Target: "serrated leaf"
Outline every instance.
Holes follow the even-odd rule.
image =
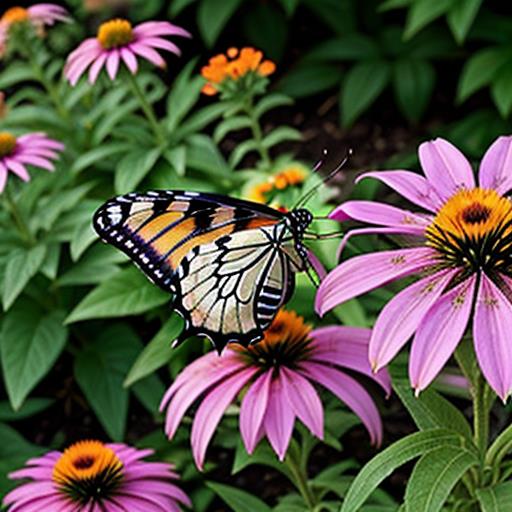
[[[430,100],[434,86],[435,80],[435,71],[432,65],[428,62],[416,59],[400,59],[394,63],[393,73],[394,71],[393,83],[395,92],[396,100],[401,110],[405,117],[412,121],[418,121],[423,114]]]
[[[237,131],[251,126],[251,119],[246,116],[235,116],[224,120],[219,123],[216,128],[213,135],[213,140],[217,143],[223,140],[225,136],[229,133],[233,131]]]
[[[471,27],[482,4],[482,0],[467,0],[461,1],[459,0],[452,6],[447,15],[447,22],[458,44],[462,44],[464,41],[468,32]]]
[[[428,24],[448,11],[454,3],[454,0],[437,0],[433,2],[430,0],[415,0],[412,4],[408,12],[404,33],[404,38],[409,39],[415,35],[420,30]]]
[[[341,97],[341,106],[343,125],[348,126],[354,122],[373,102],[377,98],[387,85],[390,77],[390,68],[388,63],[384,61],[364,61],[353,66],[348,73],[342,86]]]
[[[4,316],[0,337],[0,350],[4,377],[9,399],[14,409],[18,410],[29,393],[51,368],[64,347],[67,339],[67,330],[63,325],[65,314],[61,311],[44,311],[29,301],[22,301]]]
[[[462,438],[456,433],[443,429],[432,429],[412,434],[405,437],[396,442],[381,452],[368,462],[357,475],[348,492],[340,512],[357,512],[366,500],[385,478],[389,476],[395,469],[409,461],[434,449],[449,446],[461,446]]]
[[[450,446],[442,446],[424,454],[414,468],[407,486],[405,497],[406,512],[439,512],[442,508],[451,491],[456,484],[469,469],[478,464],[478,458],[474,453],[462,447]]]
[[[263,138],[262,143],[265,148],[269,149],[275,145],[285,141],[298,141],[302,140],[302,134],[297,130],[293,128],[286,126],[281,126],[276,128]]]
[[[226,25],[231,17],[242,3],[242,0],[202,0],[197,11],[197,22],[202,38],[206,42],[207,47],[211,48]]]
[[[271,508],[258,498],[248,493],[237,488],[218,483],[210,482],[206,482],[206,485],[216,493],[226,504],[230,506],[233,512],[271,512]]]
[[[131,151],[124,156],[116,167],[115,176],[115,187],[116,193],[121,194],[132,192],[153,168],[161,154],[161,148],[150,149],[144,148]]]
[[[46,253],[46,246],[42,245],[38,245],[30,249],[18,249],[12,252],[6,266],[2,294],[2,301],[4,310],[8,310],[33,276],[38,272],[44,260]]]
[[[483,512],[509,512],[510,506],[512,502],[512,482],[508,481],[495,486],[482,489],[477,489],[476,492],[477,498]]]
[[[93,318],[101,318],[118,317],[139,314],[148,311],[169,301],[171,297],[153,284],[136,268],[130,267],[118,273],[109,280],[102,283],[93,290],[77,305],[66,319],[66,324]]]
[[[502,117],[508,117],[512,109],[512,70],[510,66],[506,66],[498,71],[497,75],[493,79],[491,86],[491,95]]]
[[[182,318],[174,314],[161,328],[149,343],[144,348],[137,358],[130,370],[124,383],[125,387],[131,386],[136,382],[152,373],[169,362],[176,350],[171,347],[172,343],[182,331],[184,324]]]

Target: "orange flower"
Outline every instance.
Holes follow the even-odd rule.
[[[275,71],[276,66],[271,60],[263,60],[263,53],[250,47],[241,48],[240,52],[237,48],[232,47],[227,50],[226,54],[220,54],[210,58],[208,65],[201,68],[201,74],[208,82],[203,86],[202,93],[209,95],[215,95],[218,91],[216,84],[220,84],[227,79],[237,80],[250,72],[253,72],[263,77],[270,75]]]

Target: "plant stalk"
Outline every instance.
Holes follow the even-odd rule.
[[[268,150],[263,144],[263,136],[259,121],[254,112],[254,107],[253,102],[251,97],[245,104],[244,109],[245,112],[249,118],[251,123],[251,129],[258,153],[260,154],[261,160],[264,166],[266,171],[269,171],[272,165]]]
[[[303,498],[308,508],[308,510],[313,511],[316,504],[316,500],[310,487],[307,481],[307,476],[301,467],[301,465],[295,459],[289,451],[285,459],[285,462],[290,471],[290,472],[293,477],[293,482]]]
[[[21,236],[32,246],[36,244],[36,240],[24,220],[16,204],[11,195],[8,187],[6,187],[3,193],[7,209],[15,223]]]

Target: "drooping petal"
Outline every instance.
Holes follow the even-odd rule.
[[[184,29],[176,25],[172,24],[168,22],[149,21],[140,24],[134,28],[133,33],[137,36],[143,36],[152,37],[164,35],[175,35],[190,38],[191,34]]]
[[[471,189],[475,187],[475,181],[472,168],[470,164],[463,154],[457,148],[447,141],[441,138],[434,139],[436,140],[426,142],[420,145],[419,150],[419,157],[422,167],[429,182],[435,189],[441,198],[445,200],[461,189]]]
[[[30,180],[30,177],[24,165],[18,162],[13,158],[5,158],[5,165],[21,179],[26,182]]]
[[[281,382],[283,387],[284,393],[287,397],[289,403],[294,410],[295,414],[310,431],[314,435],[323,440],[324,428],[324,416],[322,403],[315,389],[309,381],[298,372],[287,368],[283,366],[281,369]]]
[[[382,441],[382,424],[379,413],[371,397],[361,385],[357,381],[340,371],[319,363],[309,361],[300,363],[299,367],[301,372],[310,379],[315,381],[328,389],[350,408],[361,420],[367,429],[372,443],[379,445]]]
[[[107,59],[108,55],[107,53],[102,53],[93,63],[90,68],[88,78],[89,84],[93,84],[96,82],[97,78]]]
[[[418,327],[413,341],[409,364],[409,373],[412,386],[418,393],[429,385],[441,370],[454,351],[465,332],[471,311],[475,287],[476,275],[473,275],[442,296],[430,309],[423,318]]]
[[[239,420],[241,436],[247,452],[251,454],[254,450],[256,446],[258,438],[258,433],[260,430],[267,407],[272,377],[272,371],[267,371],[260,376],[256,380],[249,388],[241,404]]]
[[[368,178],[374,178],[379,180],[395,190],[398,193],[411,202],[432,212],[436,212],[443,203],[434,189],[424,177],[410,171],[400,170],[393,171],[374,171],[365,173],[359,176],[355,181],[357,183],[363,179]]]
[[[120,56],[118,49],[114,48],[114,49],[110,50],[106,63],[107,72],[111,80],[115,80],[119,68]]]
[[[479,364],[485,377],[490,385],[504,402],[512,390],[512,305],[502,292],[486,275],[482,273],[473,322],[473,332],[476,352]]]
[[[137,59],[133,53],[132,51],[131,51],[127,48],[121,48],[120,51],[121,56],[126,65],[132,74],[136,74],[138,67]]]
[[[158,67],[165,68],[165,62],[158,52],[152,48],[138,42],[130,44],[128,48],[136,54],[139,55],[153,64]]]
[[[171,42],[159,37],[147,37],[140,39],[140,42],[146,46],[162,49],[169,51],[179,56],[181,55],[181,51],[177,45]]]
[[[275,377],[271,384],[271,386],[267,408],[264,420],[264,426],[269,442],[281,461],[284,459],[292,435],[295,418],[295,414],[288,401],[283,388],[282,377],[279,369],[279,375]]]
[[[308,260],[311,265],[318,276],[321,280],[327,275],[327,272],[325,268],[313,251],[309,250],[308,249],[307,254]]]
[[[44,158],[38,157],[31,155],[25,155],[24,153],[16,154],[16,160],[23,164],[27,164],[42,168],[47,170],[51,172],[55,170],[55,166],[48,160]]]
[[[8,172],[8,171],[4,164],[0,161],[0,193],[4,191],[7,182]]]
[[[512,188],[512,136],[502,136],[495,140],[486,152],[481,162],[479,170],[479,183],[480,187],[496,190],[499,194],[504,195]]]
[[[328,274],[319,287],[316,297],[315,308],[321,316],[334,307],[348,300],[394,280],[424,269],[435,262],[436,253],[433,249],[426,247],[420,247],[388,251],[384,251],[356,256],[342,263]]]
[[[230,377],[220,384],[208,394],[199,407],[194,419],[191,434],[191,440],[193,456],[198,468],[202,470],[207,447],[225,411],[245,384],[250,380],[259,369],[256,367],[249,367]]]
[[[372,368],[377,370],[388,364],[413,334],[424,316],[438,299],[448,284],[457,273],[457,269],[442,271],[422,279],[406,288],[392,298],[381,311],[374,326],[369,346],[369,358]]]

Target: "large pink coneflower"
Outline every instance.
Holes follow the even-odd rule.
[[[370,333],[368,329],[332,326],[311,330],[295,312],[281,310],[261,342],[247,347],[231,344],[219,355],[213,352],[199,358],[181,372],[163,398],[161,410],[167,409],[165,430],[169,438],[173,437],[186,411],[201,396],[202,401],[195,415],[191,435],[192,450],[197,466],[202,469],[207,447],[227,407],[246,389],[241,400],[240,417],[240,432],[247,451],[251,454],[259,442],[265,435],[280,459],[284,459],[297,417],[317,438],[323,438],[323,406],[313,383],[327,388],[358,415],[368,430],[373,443],[380,444],[382,436],[382,425],[378,411],[371,397],[355,379],[342,371],[343,367],[373,377],[388,393],[390,388],[389,375],[383,370],[373,375],[367,359],[367,346]]]
[[[420,279],[396,295],[382,310],[375,324],[369,348],[371,366],[376,370],[386,365],[414,333],[409,369],[411,384],[418,392],[428,386],[448,360],[466,331],[471,317],[475,350],[482,372],[493,389],[504,401],[512,390],[512,303],[512,203],[505,194],[512,188],[512,137],[499,137],[484,155],[480,167],[477,187],[471,165],[459,150],[442,138],[424,143],[419,147],[419,158],[426,177],[404,170],[366,173],[359,178],[371,177],[381,181],[427,212],[418,213],[375,202],[363,201],[348,201],[332,211],[331,218],[342,221],[351,219],[372,224],[378,227],[362,229],[367,232],[403,233],[416,240],[416,247],[372,253],[351,258],[329,273],[319,288],[316,305],[319,313],[323,314],[342,302],[399,278],[416,274]]]
[[[142,459],[152,454],[152,450],[139,450],[123,444],[104,444],[98,441],[83,441],[74,444],[63,452],[53,451],[43,456],[29,460],[25,468],[14,472],[8,476],[12,479],[26,481],[5,496],[3,502],[8,508],[9,512],[31,512],[36,511],[75,512],[179,512],[180,503],[191,507],[191,502],[185,493],[172,482],[178,478],[171,463],[146,462]]]
[[[180,49],[173,43],[166,40],[161,36],[175,36],[190,37],[189,32],[171,23],[154,21],[146,22],[134,27],[126,19],[113,19],[100,25],[96,37],[86,39],[69,55],[65,68],[65,75],[71,85],[75,85],[84,72],[89,68],[89,82],[93,84],[104,66],[111,80],[114,80],[118,72],[120,62],[123,62],[132,74],[136,74],[138,67],[137,55],[160,67],[165,67],[165,62],[156,49],[166,50],[180,56]]]
[[[47,137],[44,133],[39,132],[27,134],[17,137],[8,132],[0,132],[0,193],[4,190],[7,180],[9,171],[15,174],[24,181],[29,181],[30,177],[27,170],[26,165],[42,168],[52,172],[55,168],[52,161],[58,158],[58,152],[64,150],[64,145],[57,141]]]

